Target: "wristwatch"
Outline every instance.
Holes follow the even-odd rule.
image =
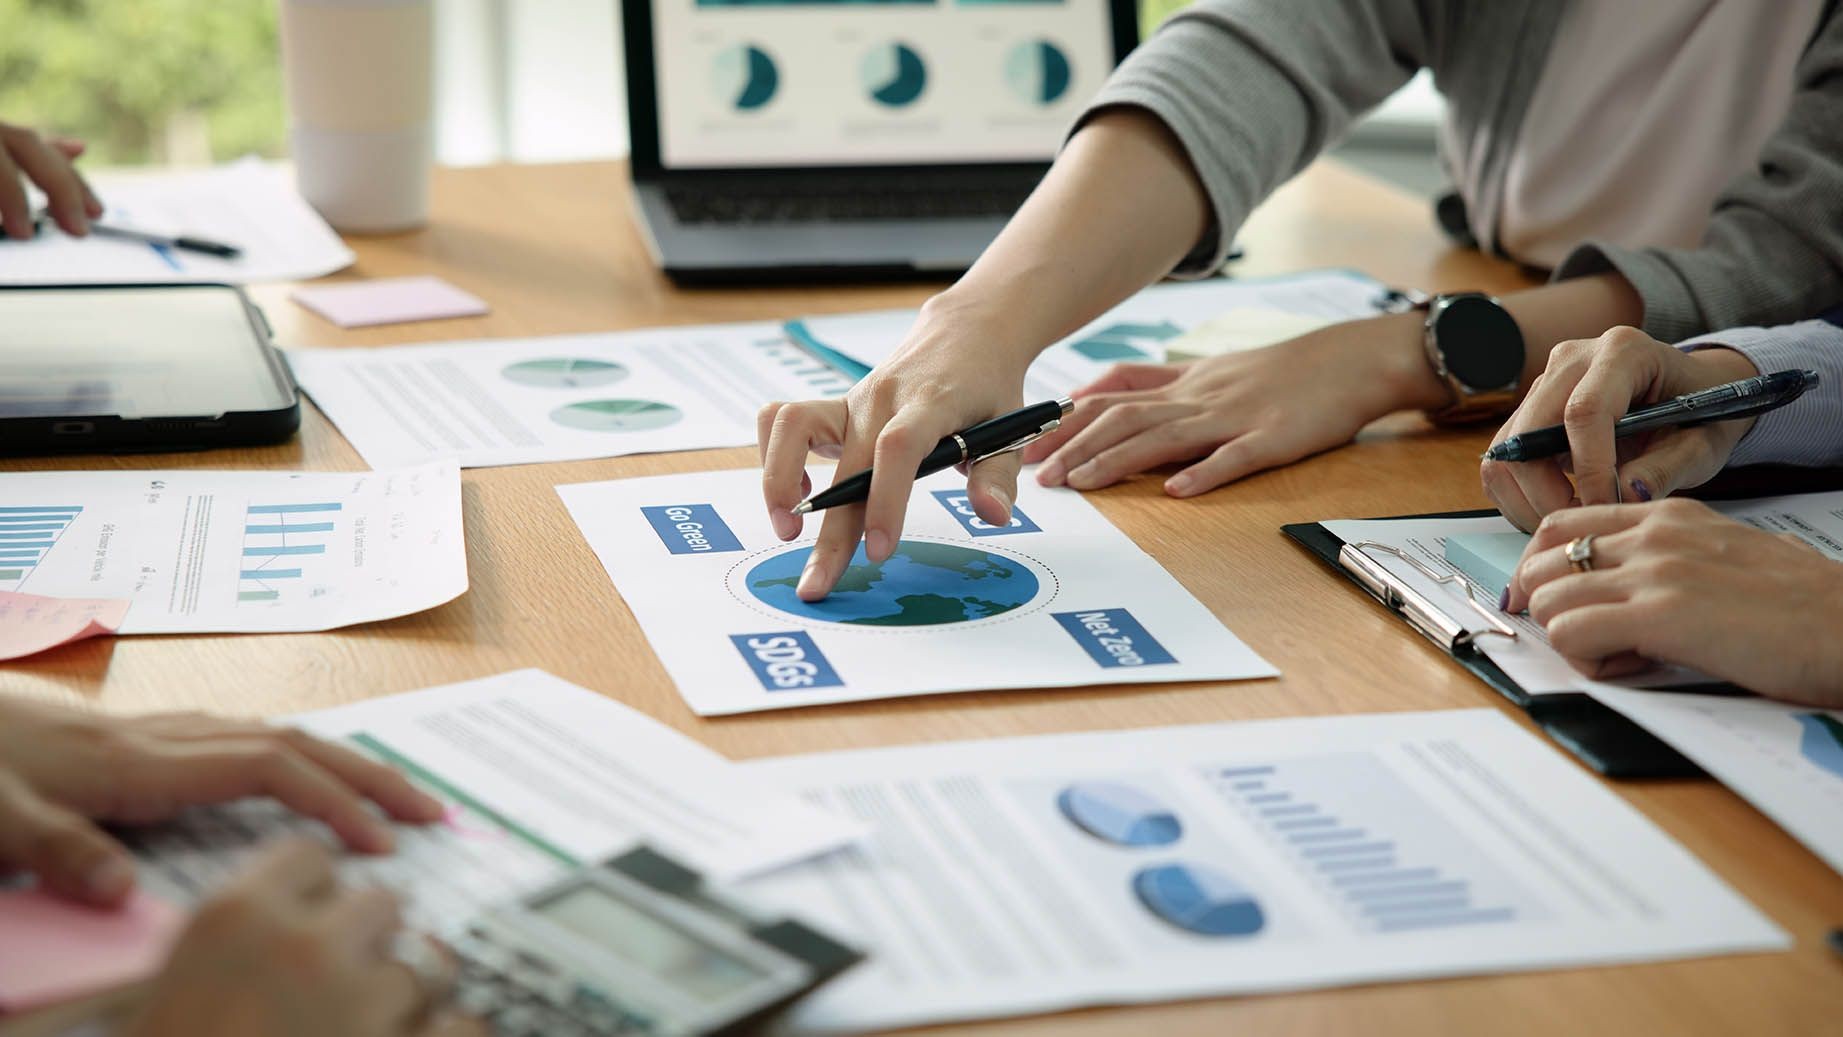
[[[1497,299],[1484,293],[1470,292],[1432,296],[1414,306],[1426,312],[1423,343],[1429,364],[1453,392],[1453,404],[1428,414],[1431,420],[1442,423],[1462,423],[1507,415],[1515,401],[1526,354],[1524,338],[1514,318]]]

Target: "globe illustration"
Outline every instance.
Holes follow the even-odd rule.
[[[1040,585],[1035,573],[1011,557],[961,545],[903,540],[889,559],[878,565],[870,562],[861,543],[834,591],[824,600],[809,603],[799,599],[794,591],[812,548],[804,547],[771,556],[750,569],[743,582],[748,593],[771,608],[803,618],[833,623],[890,627],[930,626],[984,620],[1010,612],[1034,600]]]

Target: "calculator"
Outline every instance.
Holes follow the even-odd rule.
[[[472,920],[453,947],[458,958],[457,1007],[484,1020],[499,1037],[585,1037],[610,1033],[668,1037],[731,1033],[760,1020],[862,960],[863,954],[798,920],[772,916],[710,889],[697,872],[648,847],[639,847],[598,866],[584,868]]]

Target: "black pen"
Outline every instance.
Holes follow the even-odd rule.
[[[99,223],[91,223],[90,232],[98,236],[143,242],[152,245],[200,253],[228,260],[238,259],[241,254],[241,249],[233,245],[193,236],[169,236]]]
[[[1614,438],[1623,438],[1663,427],[1685,427],[1760,414],[1791,403],[1820,381],[1817,371],[1782,370],[1683,395],[1627,414],[1614,424]],[[1556,425],[1512,436],[1493,446],[1484,455],[1485,459],[1503,462],[1521,462],[1553,457],[1570,451],[1566,426]]]
[[[1065,398],[1026,407],[972,426],[943,438],[921,462],[914,477],[919,479],[962,463],[973,463],[995,455],[1019,449],[1060,426],[1062,418],[1073,409],[1073,400]],[[866,469],[797,504],[791,511],[796,515],[862,502],[867,498],[871,482],[872,469]]]

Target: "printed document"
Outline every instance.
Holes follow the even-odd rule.
[[[53,598],[129,599],[127,614],[114,629],[120,634],[317,631],[408,615],[447,603],[468,589],[459,472],[452,461],[396,471],[329,473],[174,471],[91,471],[0,474],[0,589]]]
[[[1043,488],[1023,479],[1010,525],[995,528],[979,519],[967,501],[964,477],[951,469],[919,482],[911,498],[902,540],[891,559],[872,565],[862,547],[830,596],[811,604],[796,597],[795,585],[814,544],[811,536],[785,544],[772,531],[762,499],[759,471],[735,470],[559,486],[561,496],[689,705],[706,715],[966,690],[1239,679],[1277,675],[1160,566],[1073,490]],[[832,481],[829,467],[810,470],[816,488]]]
[[[1368,542],[1412,556],[1413,564],[1384,550],[1370,549],[1369,557],[1437,603],[1447,603],[1446,613],[1475,631],[1488,628],[1482,616],[1467,605],[1464,587],[1472,587],[1473,600],[1519,632],[1515,641],[1495,636],[1479,637],[1475,646],[1530,695],[1585,691],[1587,680],[1550,647],[1544,629],[1526,615],[1507,616],[1496,609],[1497,592],[1479,585],[1445,558],[1445,536],[1459,534],[1515,532],[1515,527],[1498,515],[1490,517],[1329,521],[1323,527],[1348,544]],[[1832,559],[1843,560],[1843,492],[1710,503],[1716,510],[1768,532],[1794,534]],[[1631,686],[1664,687],[1711,683],[1708,676],[1680,667],[1659,667],[1617,682]],[[1438,574],[1456,576],[1460,582],[1437,584],[1414,564]]]
[[[1156,285],[1138,293],[1042,353],[1027,371],[1024,395],[1027,403],[1059,398],[1099,378],[1117,363],[1164,363],[1167,346],[1230,311],[1251,309],[1329,321],[1375,315],[1382,284],[1352,271],[1328,270],[1296,275],[1245,280],[1214,279]],[[915,321],[917,310],[896,310],[811,318],[788,325],[790,331],[874,367],[897,350]]]
[[[1493,710],[1296,719],[847,751],[743,763],[749,781],[839,811],[871,828],[865,843],[742,885],[743,890],[809,918],[870,951],[870,960],[795,1007],[787,1029],[809,1033],[846,1033],[1087,1006],[1782,949],[1790,939],[1685,850],[1604,786]]]
[[[346,855],[341,866],[349,880],[384,885],[403,895],[412,925],[454,938],[480,910],[520,895],[579,866],[596,864],[644,842],[721,882],[768,870],[844,845],[859,832],[851,823],[784,794],[757,788],[717,753],[626,706],[538,670],[523,670],[295,717],[304,728],[395,765],[450,807],[447,821],[428,826],[397,825],[397,850],[389,856]],[[283,835],[305,833],[331,841],[324,827],[262,800],[188,811],[178,822],[133,832],[148,887],[179,903],[191,903],[209,894],[243,867],[257,848]]]
[[[767,402],[843,396],[855,379],[787,340],[776,323],[755,323],[628,332],[355,349],[289,350],[287,357],[298,381],[370,465],[381,468],[451,458],[468,468],[746,445],[756,441],[756,414]]]
[[[322,276],[352,264],[354,255],[297,192],[289,170],[250,159],[211,170],[98,175],[90,183],[106,207],[103,224],[167,236],[200,238],[238,247],[242,255],[233,259],[93,234],[79,239],[66,236],[47,218],[37,238],[28,242],[0,241],[0,284],[51,284],[253,282],[297,280]]]
[[[1586,691],[1674,747],[1773,820],[1838,872],[1843,873],[1843,713],[1755,698],[1638,690],[1588,681]]]

